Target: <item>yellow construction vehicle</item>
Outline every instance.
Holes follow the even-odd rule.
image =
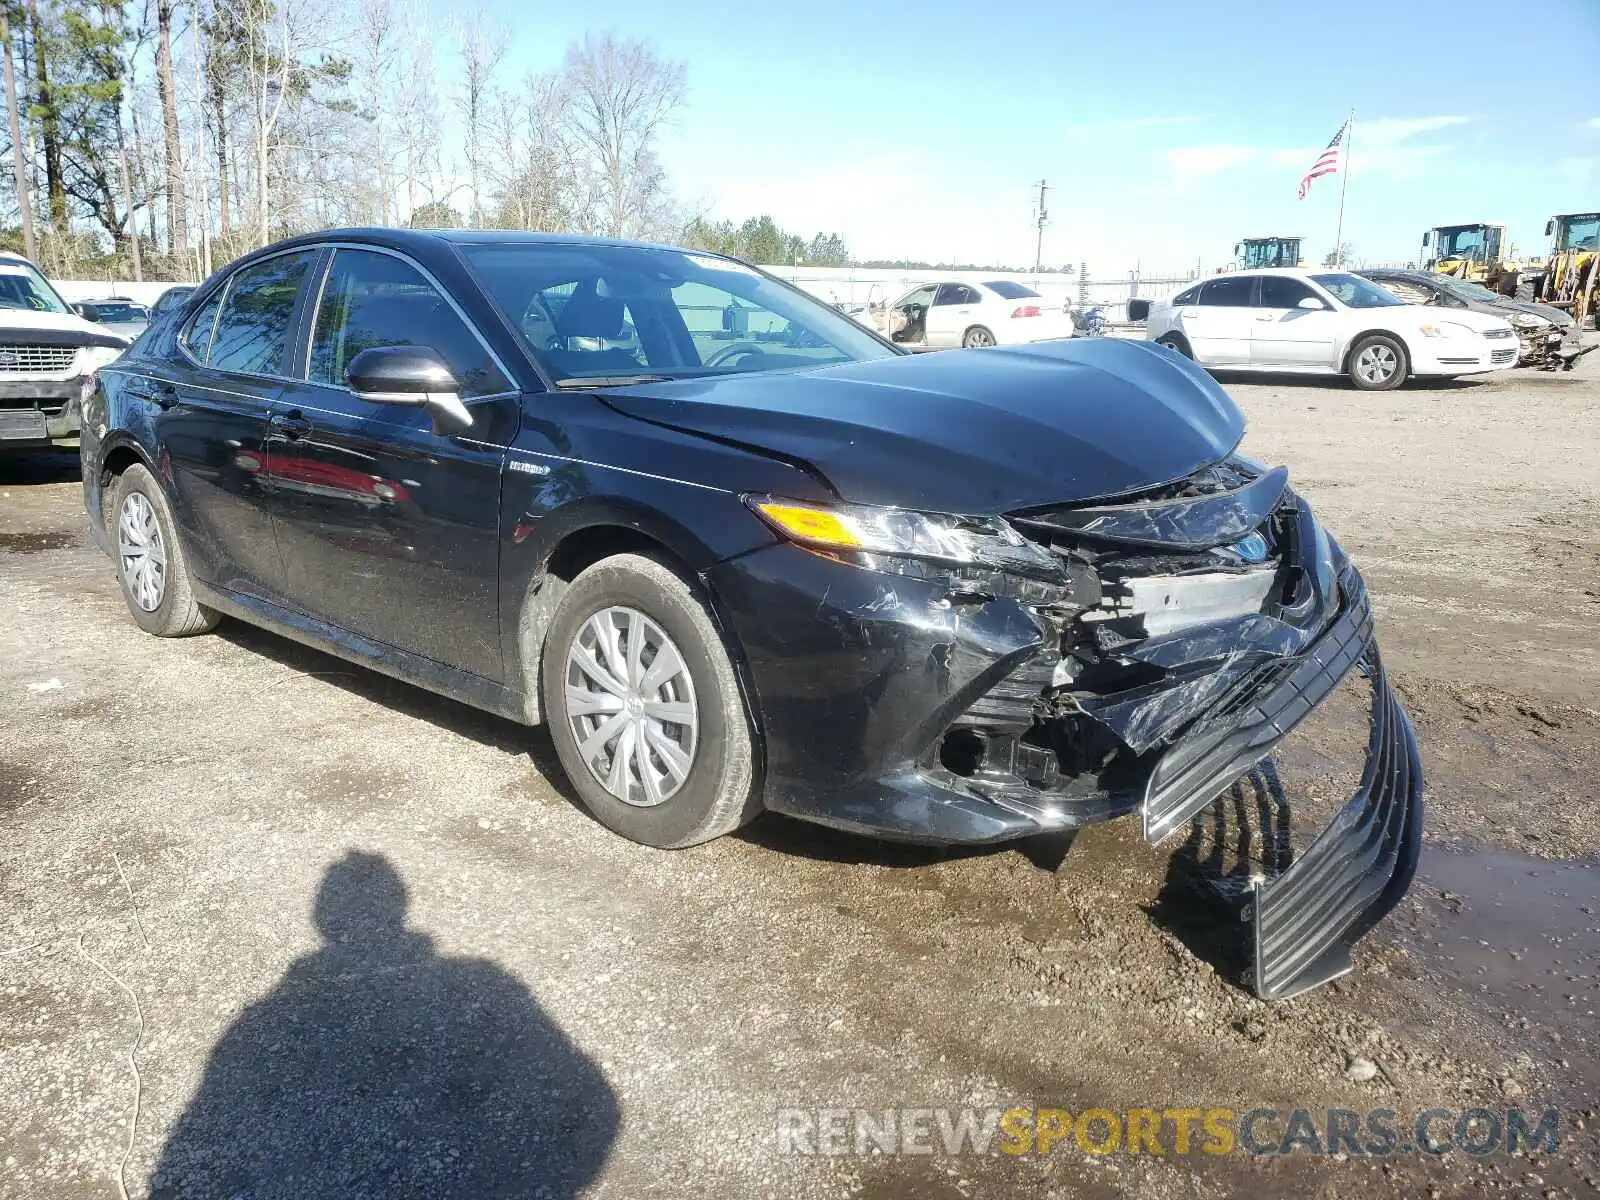
[[[1435,227],[1423,235],[1421,261],[1423,269],[1478,283],[1506,295],[1512,295],[1516,288],[1519,274],[1526,268],[1510,259],[1511,248],[1504,224],[1480,223]]]
[[[1234,251],[1236,269],[1248,269],[1304,266],[1300,250],[1302,239],[1298,237],[1262,237],[1245,239],[1236,245]]]
[[[1569,311],[1574,319],[1574,330],[1582,331],[1586,320],[1600,309],[1600,212],[1556,215],[1547,224],[1545,232],[1552,240],[1548,256],[1539,273],[1524,275],[1523,286],[1531,298]]]

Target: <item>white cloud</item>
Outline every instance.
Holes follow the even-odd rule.
[[[1082,141],[1121,133],[1143,131],[1160,128],[1189,126],[1201,123],[1205,119],[1198,115],[1157,115],[1134,118],[1120,118],[1096,122],[1067,125],[1065,132],[1068,139],[1074,141]]]
[[[1600,130],[1600,116],[1598,116],[1579,123],[1585,127],[1596,130]]]
[[[1147,194],[1173,194],[1193,191],[1214,177],[1252,163],[1261,156],[1262,151],[1256,147],[1232,143],[1206,143],[1180,147],[1163,152],[1157,159],[1167,167],[1167,176],[1153,185],[1139,190]]]

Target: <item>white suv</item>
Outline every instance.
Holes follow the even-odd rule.
[[[1510,324],[1502,318],[1465,310],[1437,311],[1405,304],[1389,291],[1354,274],[1335,270],[1312,272],[1288,268],[1223,273],[1196,283],[1169,299],[1149,306],[1146,337],[1210,367],[1229,370],[1347,375],[1362,390],[1389,390],[1411,377],[1447,377],[1513,368],[1518,355],[1518,341]]]
[[[78,443],[83,395],[97,369],[119,356],[130,339],[100,328],[76,314],[32,263],[18,255],[0,252],[0,454],[53,447],[74,448]]]

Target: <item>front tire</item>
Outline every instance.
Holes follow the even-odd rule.
[[[686,579],[658,560],[626,553],[602,560],[580,573],[566,590],[552,622],[541,658],[540,683],[552,740],[566,774],[586,807],[604,825],[631,840],[659,848],[681,848],[714,839],[750,821],[761,809],[754,731],[727,652],[706,607]]]
[[[1390,390],[1399,386],[1409,374],[1409,362],[1405,347],[1395,338],[1381,333],[1365,336],[1351,349],[1348,362],[1348,374],[1353,385],[1359,390],[1374,391]]]
[[[987,328],[982,326],[973,326],[966,331],[963,337],[962,348],[974,349],[995,347],[996,343],[995,335]]]
[[[118,577],[131,616],[142,629],[158,637],[184,637],[210,631],[218,624],[220,615],[196,602],[168,502],[153,474],[142,464],[131,465],[118,477],[111,490],[111,539],[116,555]]]
[[[1157,344],[1165,347],[1187,358],[1192,358],[1193,356],[1186,340],[1180,334],[1168,333],[1157,339]]]

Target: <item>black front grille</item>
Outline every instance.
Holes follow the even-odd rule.
[[[1515,349],[1496,349],[1491,352],[1491,362],[1496,365],[1501,365],[1512,362],[1516,358],[1517,352]]]
[[[25,344],[5,345],[0,343],[0,375],[11,374],[61,374],[71,369],[77,353],[77,346],[67,346]]]

